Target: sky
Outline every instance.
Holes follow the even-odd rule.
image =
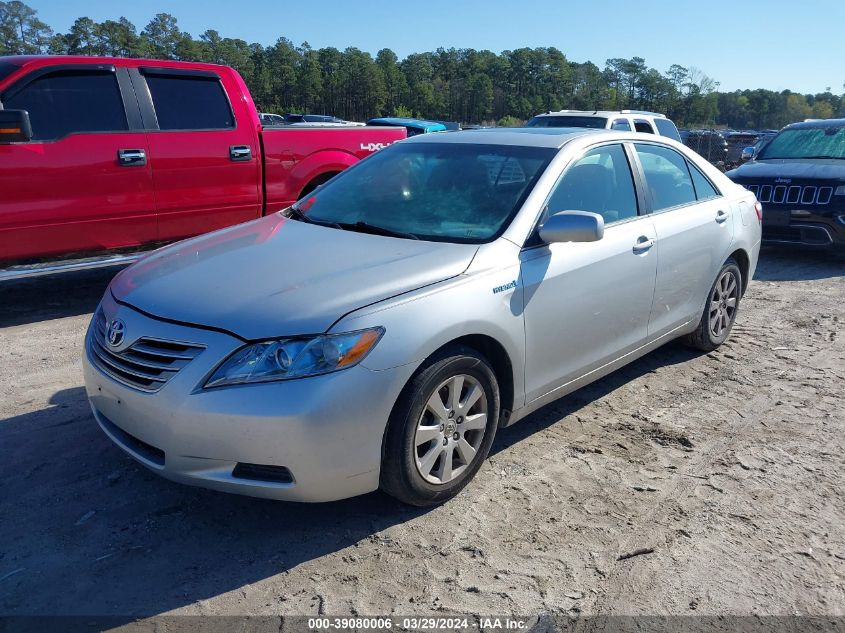
[[[401,58],[410,53],[434,50],[439,47],[487,49],[497,52],[523,47],[557,47],[572,61],[591,61],[601,67],[608,58],[642,56],[648,65],[664,73],[672,63],[698,68],[718,82],[721,91],[751,88],[817,93],[830,87],[835,94],[845,92],[845,0],[704,0],[578,1],[429,0],[421,2],[375,0],[298,2],[279,0],[145,0],[136,3],[123,0],[25,0],[56,31],[66,32],[77,17],[86,16],[98,21],[126,16],[140,30],[158,12],[168,12],[177,18],[180,29],[196,36],[210,28],[226,36],[270,45],[283,35],[298,45],[305,41],[315,48],[331,46],[341,49],[351,46],[373,53],[389,47]]]

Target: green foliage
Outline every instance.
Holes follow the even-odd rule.
[[[391,49],[381,49],[374,57],[360,49],[312,48],[305,42],[299,47],[283,36],[270,46],[222,36],[211,28],[196,38],[180,30],[174,15],[158,13],[140,32],[124,17],[99,23],[87,17],[79,17],[66,33],[56,34],[37,18],[37,12],[19,0],[0,1],[0,55],[44,53],[164,58],[208,62],[233,66],[244,78],[260,111],[326,113],[353,120],[389,115],[514,126],[540,112],[561,109],[640,109],[664,112],[680,126],[726,126],[734,128],[776,128],[803,118],[845,116],[845,99],[829,90],[813,96],[759,89],[717,93],[718,83],[696,68],[674,64],[664,73],[649,67],[642,57],[606,59],[603,70],[591,62],[572,62],[556,47],[522,48],[497,54],[487,50],[439,48],[435,51],[411,54],[401,61]]]
[[[506,115],[498,120],[495,124],[499,127],[518,127],[524,124],[524,120],[515,117],[510,115]]]

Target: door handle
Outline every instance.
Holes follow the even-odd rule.
[[[726,211],[722,210],[719,210],[716,215],[716,219],[715,217],[717,223],[723,223],[728,219],[729,215]]]
[[[230,160],[235,161],[247,161],[251,160],[251,148],[246,145],[237,145],[229,147],[229,154]]]
[[[653,247],[656,242],[656,238],[649,238],[645,236],[640,236],[636,242],[633,247],[633,253],[641,253],[647,251]]]
[[[145,150],[141,149],[120,149],[118,152],[118,164],[121,166],[145,166],[147,162]]]

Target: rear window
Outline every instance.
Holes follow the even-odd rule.
[[[563,115],[564,116],[540,116],[532,118],[526,125],[528,127],[565,127],[586,128],[605,129],[608,119],[604,117]]]
[[[234,118],[227,98],[219,79],[211,77],[147,74],[146,79],[156,112],[160,130],[198,130],[229,129],[235,127]]]

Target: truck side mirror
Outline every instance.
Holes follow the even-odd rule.
[[[0,144],[17,143],[22,143],[32,140],[32,130],[28,112],[25,110],[0,110]]]

